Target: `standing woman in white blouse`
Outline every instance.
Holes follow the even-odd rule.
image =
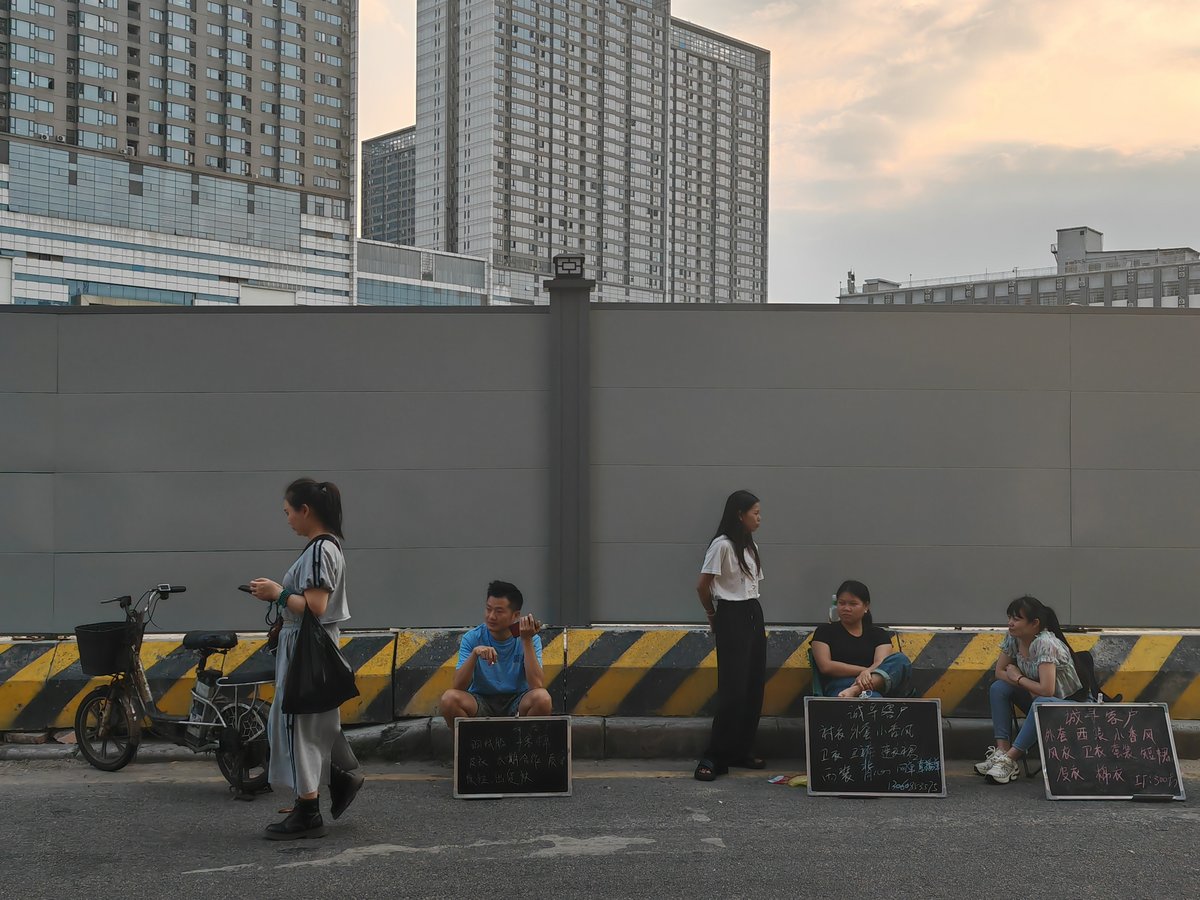
[[[712,781],[719,775],[726,774],[730,766],[763,769],[766,761],[752,754],[764,696],[766,641],[759,586],[763,576],[759,552],[753,536],[761,524],[760,500],[748,491],[736,491],[728,497],[717,533],[708,548],[696,590],[715,637],[717,657],[718,703],[710,743],[694,772],[696,780]]]

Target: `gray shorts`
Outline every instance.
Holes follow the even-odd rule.
[[[510,694],[472,694],[477,703],[476,717],[517,717],[520,702],[527,692]]]

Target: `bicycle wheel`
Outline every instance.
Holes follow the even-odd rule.
[[[220,707],[221,716],[228,724],[219,742],[220,746],[216,753],[216,761],[222,774],[232,787],[244,793],[253,793],[264,789],[268,785],[270,752],[267,729],[269,706],[265,701],[254,701],[242,700]]]
[[[87,695],[79,705],[75,719],[75,733],[80,752],[93,767],[105,771],[120,770],[135,758],[140,742],[141,725],[133,716],[126,700],[124,687],[107,686],[95,689]]]

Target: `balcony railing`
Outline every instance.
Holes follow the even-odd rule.
[[[958,276],[930,279],[912,280],[901,283],[900,288],[889,288],[889,290],[899,290],[957,284],[1003,281],[1057,276],[1059,272],[1057,267],[1044,267],[1033,269],[1022,269],[1018,268]]]

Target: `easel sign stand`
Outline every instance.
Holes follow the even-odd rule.
[[[1168,708],[1164,703],[1053,703],[1033,706],[1047,800],[1089,800],[1184,801],[1186,797]]]
[[[456,718],[454,732],[453,795],[455,799],[498,799],[512,797],[537,797],[572,796],[572,758],[570,716],[550,716],[543,717]]]

